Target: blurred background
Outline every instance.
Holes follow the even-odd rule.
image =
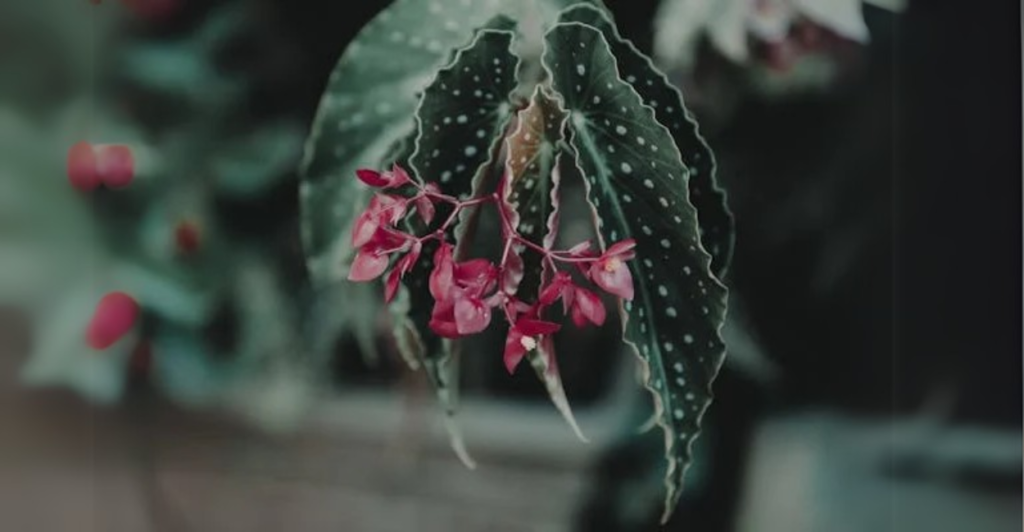
[[[727,341],[729,352],[679,509],[663,529],[657,525],[662,503],[662,435],[638,432],[649,411],[648,396],[637,386],[634,359],[618,347],[615,327],[560,339],[562,379],[589,444],[577,441],[532,375],[504,373],[498,336],[465,360],[459,422],[479,468],[470,472],[453,456],[424,374],[409,372],[387,337],[387,320],[356,300],[308,287],[299,239],[297,162],[328,76],[344,46],[387,1],[161,0],[92,3],[86,0],[5,0],[0,12],[0,530],[113,532],[418,531],[1009,531],[1022,529],[1021,72],[1020,3],[870,0],[607,0],[622,30],[680,85],[713,150],[738,224]],[[80,140],[130,145],[136,159],[136,179],[128,189],[82,195],[66,183],[67,147]],[[84,343],[84,331],[100,296],[118,289],[132,294],[142,306],[142,318],[129,335],[102,352]]]

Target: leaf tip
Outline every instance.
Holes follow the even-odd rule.
[[[467,448],[460,428],[451,416],[446,414],[444,417],[444,424],[449,436],[450,445],[457,456],[464,466],[471,470],[475,470],[477,466],[476,462],[469,453]]]

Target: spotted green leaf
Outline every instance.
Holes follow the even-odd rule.
[[[685,469],[692,459],[690,448],[700,428],[700,419],[712,399],[711,384],[725,356],[720,330],[725,318],[727,291],[710,271],[711,257],[702,247],[696,210],[690,202],[687,185],[690,175],[670,131],[657,120],[654,111],[620,73],[609,43],[598,29],[577,22],[555,25],[547,34],[543,61],[570,117],[571,140],[594,213],[601,243],[635,238],[637,258],[629,263],[635,286],[635,299],[620,306],[624,340],[640,358],[645,387],[652,393],[657,425],[664,431],[666,452],[666,520],[680,497]]]
[[[560,17],[561,21],[587,24],[597,29],[604,35],[616,60],[620,75],[640,95],[644,104],[653,109],[656,119],[670,131],[685,164],[690,169],[689,200],[696,207],[701,230],[701,243],[712,256],[712,271],[721,279],[727,270],[731,258],[734,238],[734,223],[732,214],[728,208],[725,193],[718,185],[716,179],[716,164],[713,153],[699,131],[697,122],[685,107],[682,94],[652,62],[629,41],[621,36],[606,12],[591,4],[577,4],[564,11]]]
[[[576,0],[395,0],[364,27],[344,52],[331,74],[308,139],[301,167],[302,236],[309,270],[314,284],[323,285],[344,279],[353,252],[349,237],[351,225],[369,200],[370,190],[352,177],[358,168],[377,168],[395,142],[416,129],[413,118],[421,93],[434,78],[436,71],[449,62],[454,49],[470,42],[474,31],[499,14],[540,23],[554,20],[560,8],[573,4]]]

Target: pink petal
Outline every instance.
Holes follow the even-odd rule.
[[[590,240],[587,240],[570,248],[568,251],[571,256],[578,257],[587,256],[592,254],[590,252],[592,244]]]
[[[509,374],[513,374],[516,368],[522,360],[526,353],[526,350],[521,341],[524,336],[513,329],[514,330],[510,330],[506,340],[504,353],[503,357],[505,366]]]
[[[583,326],[576,319],[577,310],[581,317],[596,325],[601,326],[605,322],[606,316],[606,310],[599,296],[589,290],[578,288],[575,293],[575,299],[573,307],[573,318],[578,326]]]
[[[403,272],[401,269],[396,267],[389,274],[386,280],[385,287],[385,303],[390,303],[394,298],[397,292]]]
[[[458,338],[461,336],[456,325],[454,315],[454,303],[449,300],[437,300],[432,311],[431,319],[428,325],[434,332],[440,336],[447,338]]]
[[[361,248],[372,240],[376,233],[379,227],[379,222],[377,216],[370,212],[364,211],[356,220],[355,224],[352,231],[352,245],[356,248]]]
[[[368,211],[382,220],[387,219],[391,225],[396,224],[404,217],[407,210],[407,206],[408,200],[400,197],[379,193],[374,195],[367,210]]]
[[[129,147],[122,145],[110,145],[97,148],[97,170],[101,181],[110,188],[121,188],[129,185],[134,177],[134,157]]]
[[[622,264],[610,271],[605,266],[605,261],[598,261],[592,265],[589,271],[590,277],[593,282],[607,292],[627,300],[632,300],[634,295],[634,290],[632,277],[628,265]]]
[[[91,144],[84,142],[80,142],[73,145],[69,150],[67,158],[67,173],[69,181],[76,190],[83,191],[89,191],[95,189],[99,182],[99,177],[97,167],[96,155]]]
[[[380,172],[368,169],[358,169],[356,172],[357,177],[364,183],[372,187],[384,187],[389,183]]]
[[[393,165],[391,182],[389,183],[388,188],[399,187],[410,183],[411,179],[407,171],[396,164]]]
[[[562,292],[563,310],[567,312],[573,305],[578,287],[570,281],[563,288]]]
[[[113,345],[132,329],[139,315],[139,307],[136,301],[129,295],[122,292],[113,292],[104,296],[99,302],[86,331],[86,338],[88,345],[94,349],[105,349]]]
[[[558,272],[552,280],[540,293],[538,300],[542,306],[549,306],[565,295],[565,289],[567,285],[571,284],[571,278],[566,272]]]
[[[418,261],[422,250],[422,243],[415,240],[410,250],[403,258],[402,268],[403,270],[403,274],[406,273],[412,269]]]
[[[491,319],[491,314],[490,307],[480,300],[475,298],[467,297],[459,297],[455,303],[454,314],[458,332],[462,335],[474,334],[482,331],[487,328]]]
[[[453,322],[448,322],[432,319],[428,324],[432,331],[439,336],[446,338],[455,339],[460,338],[461,335],[458,331],[456,324]]]
[[[635,240],[631,239],[627,239],[622,241],[617,242],[610,246],[604,254],[605,257],[619,256],[620,259],[627,260],[635,255],[632,251],[636,245]]]
[[[588,320],[578,306],[572,306],[570,313],[572,321],[576,327],[581,328],[586,327],[588,323]]]
[[[511,296],[516,294],[524,276],[524,263],[521,256],[517,253],[513,252],[506,257],[505,263],[501,269],[502,278],[501,283],[501,290],[506,294]]]
[[[451,245],[447,243],[443,243],[436,251],[434,257],[434,267],[429,279],[429,289],[433,297],[438,301],[448,299],[450,291],[454,285],[453,280],[453,272],[452,249]]]
[[[514,327],[517,330],[524,336],[535,336],[552,334],[558,331],[562,327],[555,323],[541,320],[527,319],[518,320]]]
[[[385,285],[385,302],[390,303],[396,294],[401,279],[413,268],[419,257],[422,247],[418,241],[413,244],[412,249],[396,262],[394,269],[390,272]]]
[[[373,280],[380,276],[387,268],[389,261],[387,254],[378,254],[376,250],[364,248],[358,252],[349,271],[348,280],[356,282],[364,282]]]
[[[456,282],[461,286],[474,289],[477,291],[482,291],[486,289],[490,282],[495,280],[497,275],[497,269],[491,262],[485,259],[474,259],[455,264],[454,269],[454,277]]]
[[[428,198],[424,196],[414,199],[414,204],[417,212],[424,224],[429,225],[435,216],[435,207],[432,201]]]

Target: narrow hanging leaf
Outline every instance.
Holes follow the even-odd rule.
[[[556,170],[559,145],[564,139],[564,128],[567,115],[547,92],[538,86],[527,107],[518,113],[517,127],[506,141],[505,181],[502,196],[512,224],[523,237],[540,246],[547,248],[552,246],[557,235],[558,223],[558,174]],[[533,251],[524,252],[524,247],[517,247],[512,250],[522,259],[523,278],[511,288],[511,293],[521,284],[527,294],[536,294],[540,288],[542,266],[540,254]]]
[[[396,0],[365,26],[345,51],[331,75],[308,140],[301,171],[302,233],[308,266],[314,283],[325,284],[344,279],[352,252],[349,236],[352,222],[368,201],[371,191],[352,178],[358,168],[377,168],[392,145],[415,128],[413,118],[420,93],[433,81],[435,72],[449,59],[453,49],[470,41],[474,30],[503,10],[501,0],[430,0]]]
[[[559,145],[564,141],[564,130],[567,114],[542,87],[538,85],[528,107],[519,112],[515,131],[506,139],[506,167],[502,193],[503,207],[510,213],[509,220],[521,236],[542,247],[551,249],[557,236],[559,216],[558,203],[561,174],[560,165]],[[545,386],[553,403],[581,441],[587,441],[573,415],[559,374],[553,339],[549,336],[543,338],[536,349],[529,351],[527,357],[538,376]],[[514,278],[504,286],[507,292],[538,296],[542,286],[553,274],[548,263],[543,263],[541,254],[522,246],[512,246],[509,263],[515,271]]]
[[[510,98],[517,85],[518,59],[511,50],[514,34],[507,30],[484,29],[478,32],[471,44],[457,52],[452,63],[440,70],[425,91],[416,115],[418,130],[415,150],[410,163],[416,179],[437,184],[441,193],[466,199],[475,195],[482,179],[492,165],[502,137],[512,114]],[[456,407],[457,369],[450,342],[445,342],[428,328],[433,302],[428,281],[437,244],[432,242],[425,245],[416,267],[406,275],[404,282],[407,314],[396,318],[399,343],[406,357],[422,361],[447,416],[453,415]],[[440,204],[432,225],[424,231],[435,230],[450,214],[450,208]],[[453,446],[467,464],[472,465],[456,432],[452,431]],[[490,27],[510,27],[509,19],[501,18],[489,22]],[[455,424],[448,422],[447,426],[452,430]]]
[[[580,23],[557,24],[548,33],[543,61],[570,117],[571,140],[594,213],[601,242],[634,238],[638,257],[629,263],[635,286],[635,299],[620,306],[624,340],[639,357],[646,387],[653,396],[657,423],[665,433],[666,455],[666,502],[663,520],[667,520],[678,501],[686,468],[691,461],[691,446],[700,428],[700,419],[712,399],[711,384],[725,356],[720,330],[725,318],[727,291],[710,271],[711,258],[701,245],[696,210],[688,199],[689,172],[669,130],[658,122],[653,111],[620,74],[609,44],[599,30]]]
[[[561,13],[560,21],[582,23],[593,27],[603,34],[617,62],[620,77],[628,82],[642,99],[644,104],[652,109],[658,122],[668,128],[690,173],[688,184],[690,201],[697,210],[703,247],[712,255],[712,272],[722,280],[730,264],[734,243],[734,221],[726,200],[726,193],[717,185],[715,157],[704,138],[700,135],[698,125],[684,104],[682,94],[652,62],[629,41],[621,36],[606,12],[591,4],[577,4]]]

